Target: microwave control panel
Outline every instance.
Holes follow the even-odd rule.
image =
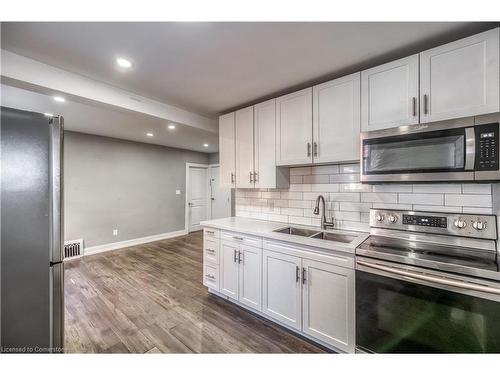
[[[493,123],[476,126],[476,150],[475,171],[485,171],[498,170],[499,168],[498,141],[499,142],[499,123]]]

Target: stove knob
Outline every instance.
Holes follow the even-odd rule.
[[[392,223],[396,223],[398,219],[398,217],[394,215],[389,215],[388,217],[388,221]]]
[[[384,216],[381,214],[376,214],[375,219],[380,222],[384,220]]]
[[[461,229],[465,228],[467,224],[466,223],[465,221],[460,218],[454,221],[454,226],[459,229]]]
[[[482,230],[486,229],[487,223],[488,222],[484,222],[477,220],[479,221],[474,221],[472,225],[474,229],[479,230],[479,231]]]

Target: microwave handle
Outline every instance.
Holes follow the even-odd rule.
[[[473,127],[466,127],[465,130],[465,165],[464,170],[474,170],[476,153],[475,146],[475,133]]]

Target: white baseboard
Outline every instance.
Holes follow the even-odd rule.
[[[86,247],[83,252],[83,256],[91,255],[99,253],[118,249],[133,246],[156,241],[167,239],[180,236],[188,234],[184,228],[183,230],[168,232],[155,235],[128,240],[90,247]]]

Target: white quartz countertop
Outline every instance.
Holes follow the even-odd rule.
[[[327,250],[332,250],[345,252],[354,254],[356,247],[360,244],[368,237],[368,233],[363,232],[340,230],[322,230],[316,227],[291,224],[239,217],[229,217],[225,218],[200,222],[202,226],[231,231],[272,239],[289,242],[294,244],[301,245],[310,246]],[[355,236],[355,239],[349,243],[314,238],[275,232],[273,231],[286,227],[292,227],[332,233],[345,234]]]

